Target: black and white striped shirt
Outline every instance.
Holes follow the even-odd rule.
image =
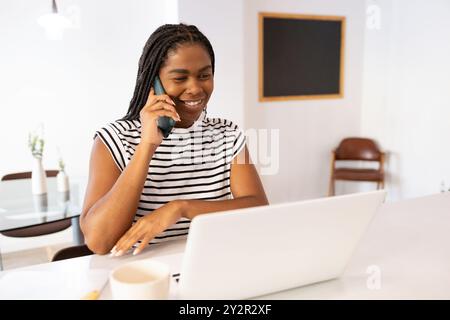
[[[134,221],[148,214],[168,202],[178,199],[223,200],[232,198],[230,186],[230,171],[232,159],[241,151],[245,144],[245,135],[233,122],[218,118],[206,118],[196,121],[190,128],[174,128],[170,135],[162,141],[156,150],[151,160],[145,184],[143,188]],[[140,141],[141,131],[141,124],[139,120],[119,120],[105,126],[96,132],[94,137],[99,136],[110,152],[118,168],[123,171],[132,157],[136,148]],[[190,220],[183,218],[154,238],[150,243],[156,243],[174,239],[186,238],[189,228]]]

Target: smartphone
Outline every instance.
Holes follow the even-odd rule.
[[[175,120],[174,120],[170,117],[164,116],[162,116],[158,118],[158,127],[161,131],[165,139],[166,138],[167,138],[170,133],[175,125]],[[155,90],[155,95],[160,95],[165,94],[165,91],[159,78],[159,76],[156,76],[153,84],[154,92]]]

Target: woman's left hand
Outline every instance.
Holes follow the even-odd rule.
[[[130,248],[140,240],[141,242],[138,247],[134,250],[133,255],[140,253],[149,243],[155,236],[162,232],[175,223],[182,217],[178,206],[174,200],[162,206],[151,213],[137,220],[137,221],[117,242],[111,251],[113,256],[120,256],[127,252]]]

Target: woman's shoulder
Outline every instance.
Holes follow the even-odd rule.
[[[210,118],[206,117],[203,121],[203,127],[206,128],[214,130],[215,129],[224,129],[227,131],[239,131],[240,129],[238,125],[234,122],[230,120],[223,118]]]
[[[114,133],[121,135],[126,135],[132,133],[140,132],[141,124],[139,120],[118,120],[108,123],[99,130],[105,130],[109,132]]]
[[[205,118],[203,121],[203,126],[209,128],[205,131],[210,131],[214,137],[215,141],[222,139],[224,139],[226,147],[225,149],[229,151],[231,156],[231,160],[241,151],[245,144],[245,134],[241,128],[234,122],[230,120],[222,118]],[[230,161],[227,162],[230,163]]]

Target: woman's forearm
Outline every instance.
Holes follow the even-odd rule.
[[[228,200],[213,201],[199,200],[177,200],[177,206],[182,217],[192,219],[196,216],[201,214],[215,212],[231,210],[251,207],[267,205],[269,204],[267,198],[264,196],[245,196],[234,199]]]
[[[132,158],[111,189],[91,207],[85,216],[82,226],[88,245],[98,253],[107,253],[126,230],[130,228],[137,209],[142,190],[146,180],[150,161],[156,149],[155,145],[140,144],[138,145]]]

